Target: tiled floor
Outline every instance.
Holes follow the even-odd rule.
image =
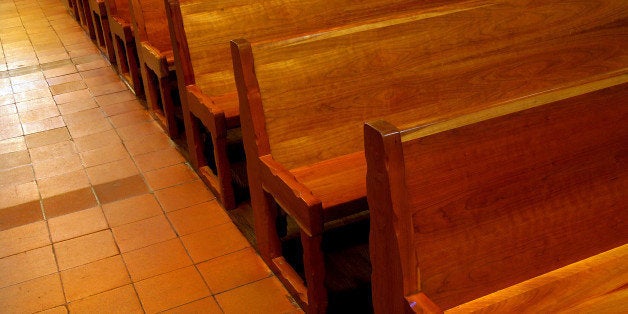
[[[0,313],[25,313],[42,311],[53,313],[131,313],[140,312],[274,313],[299,312],[286,291],[261,260],[171,142],[146,111],[58,0],[2,0],[0,7]]]

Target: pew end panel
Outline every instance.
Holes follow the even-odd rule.
[[[131,23],[131,8],[128,0],[105,0],[107,5],[107,14],[112,35],[114,49],[116,57],[116,64],[118,71],[127,84],[138,97],[144,97],[144,91],[139,68],[140,60],[136,46],[135,39]]]
[[[550,91],[514,101],[492,109],[428,125],[399,128],[388,122],[380,121],[365,125],[368,200],[371,213],[370,251],[373,268],[372,281],[375,312],[448,311],[455,312],[482,311],[517,312],[523,309],[544,312],[567,310],[573,307],[606,308],[626,299],[628,236],[626,207],[628,203],[628,170],[626,166],[628,135],[626,97],[628,93],[628,76],[624,73],[612,79],[594,82],[583,88]],[[415,301],[418,294],[428,298],[427,305]]]
[[[109,25],[105,0],[89,0],[90,12],[94,27],[98,46],[101,52],[106,56],[110,63],[115,64],[116,60],[113,44],[113,40]]]
[[[182,122],[176,117],[181,117],[179,92],[176,82],[176,76],[174,56],[168,25],[163,22],[167,19],[164,0],[131,0],[133,30],[136,38],[136,48],[138,52],[140,72],[147,101],[148,109],[171,138],[176,139],[181,138]]]

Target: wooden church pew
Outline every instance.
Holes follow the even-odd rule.
[[[117,69],[121,75],[128,83],[138,97],[144,96],[144,93],[139,70],[139,59],[135,43],[135,39],[131,25],[131,16],[129,0],[106,0],[108,20],[113,39],[113,44],[115,52]]]
[[[384,118],[399,125],[427,124],[496,106],[503,102],[565,86],[578,86],[592,78],[611,76],[625,70],[628,44],[625,4],[609,0],[575,2],[555,0],[550,2],[514,1],[484,5],[470,10],[450,11],[438,16],[420,15],[293,39],[252,43],[242,40],[233,42],[234,67],[239,96],[242,130],[246,154],[257,245],[260,254],[306,308],[318,311],[325,308],[324,259],[320,244],[326,222],[366,208],[366,165],[363,148],[363,122]],[[306,285],[284,259],[276,226],[277,204],[296,221],[301,230]]]
[[[111,63],[115,64],[116,62],[112,36],[107,15],[105,0],[89,0],[90,17],[92,21],[96,37],[96,42],[100,51],[104,54]]]
[[[556,313],[578,307],[619,313],[628,301],[628,172],[628,105],[628,75],[625,71],[621,76],[604,78],[586,84],[549,91],[514,100],[486,110],[430,124],[400,128],[386,121],[379,121],[367,124],[364,131],[367,166],[367,189],[371,220],[370,238],[373,302],[376,313],[448,312],[459,313],[479,312],[492,313]],[[624,300],[618,308],[616,298]]]
[[[297,1],[275,0],[252,1],[248,0],[228,1],[169,0],[168,12],[173,42],[179,87],[182,97],[184,121],[191,161],[203,179],[219,197],[226,209],[235,208],[234,192],[232,187],[231,162],[227,155],[228,135],[239,127],[239,115],[236,88],[234,83],[229,41],[236,38],[245,37],[254,40],[263,40],[292,37],[359,23],[369,20],[378,20],[390,15],[400,15],[407,12],[437,7],[444,4],[462,2],[462,9],[482,4],[487,1],[472,1],[440,0],[427,3],[409,0],[372,0],[357,2],[350,0],[319,0]],[[213,147],[213,156],[205,155],[201,127],[208,131]]]
[[[175,69],[174,64],[174,58],[165,9],[164,0],[131,0],[132,21],[140,64],[140,70],[145,91],[148,108],[171,138],[179,138],[179,130],[175,116],[175,103],[180,103],[178,95]]]
[[[91,39],[95,39],[96,37],[93,23],[91,18],[88,0],[72,0],[75,7],[75,11],[78,15],[78,20],[81,26]]]

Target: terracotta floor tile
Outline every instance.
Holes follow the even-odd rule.
[[[175,238],[170,240],[132,251],[122,254],[133,282],[135,282],[182,268],[193,264],[179,239]]]
[[[106,220],[100,207],[92,207],[94,208],[87,209],[72,213],[48,219],[48,223],[52,241],[57,242],[73,238],[103,230],[108,228]]]
[[[291,302],[292,297],[289,295],[276,277],[271,277],[216,295],[215,297],[225,314],[234,313],[288,313],[299,309]]]
[[[16,105],[18,112],[26,112],[35,110],[48,109],[56,109],[56,105],[52,97],[45,97],[42,98],[21,102],[16,103]]]
[[[101,106],[107,106],[118,103],[123,102],[134,100],[137,98],[131,91],[126,90],[110,94],[103,95],[95,97],[96,102]],[[90,72],[82,72],[83,77]]]
[[[6,126],[19,124],[21,123],[18,114],[14,114],[10,115],[0,116],[0,127],[4,127]]]
[[[83,313],[87,314],[94,313],[122,314],[143,313],[140,302],[132,285],[126,285],[121,287],[94,295],[86,298],[69,303],[68,307],[72,313]]]
[[[44,78],[43,74],[41,71],[38,71],[18,76],[15,76],[11,77],[11,84],[15,85],[29,82],[37,80],[43,80]]]
[[[86,89],[87,87],[83,81],[71,81],[73,82],[68,82],[50,86],[50,90],[51,90],[53,96],[54,96],[67,93],[76,91]]]
[[[41,98],[45,98],[53,96],[48,88],[42,88],[40,89],[35,89],[18,93],[14,93],[14,97],[16,102],[22,102],[36,99]]]
[[[162,313],[173,314],[201,313],[212,314],[222,314],[222,311],[213,297],[207,297],[175,308],[165,311]]]
[[[48,86],[47,82],[43,79],[40,79],[28,82],[19,84],[14,84],[12,85],[13,93],[19,93],[29,91],[35,89],[43,89],[48,88]]]
[[[67,314],[68,312],[68,311],[65,305],[61,305],[63,306],[59,306],[49,309],[39,312],[36,313],[38,314]]]
[[[50,244],[50,241],[46,224],[44,221],[40,221],[28,224],[2,231],[0,231],[0,258],[38,248],[43,247]]]
[[[127,224],[112,228],[115,239],[122,253],[123,253],[149,246],[153,244],[175,238],[176,236],[170,225],[164,215],[159,215],[143,220]]]
[[[74,73],[78,72],[74,65],[66,65],[61,67],[49,69],[43,71],[44,75],[47,79],[49,78],[53,78]],[[52,61],[63,60],[69,59],[69,54],[65,53],[51,55],[53,56],[46,56],[46,60]],[[42,58],[39,59],[42,61]]]
[[[25,142],[28,148],[35,148],[52,144],[68,140],[70,139],[70,135],[66,127],[62,127],[34,134],[30,134],[25,136]]]
[[[87,99],[70,102],[59,105],[58,108],[62,115],[65,115],[99,107],[93,98],[91,99]]]
[[[22,126],[25,135],[36,133],[53,129],[59,128],[65,126],[65,122],[63,120],[61,116],[56,116],[48,118],[42,120],[34,121],[36,122],[23,123]]]
[[[34,163],[41,162],[51,158],[56,158],[66,156],[74,155],[78,153],[76,149],[73,141],[67,140],[69,141],[63,141],[48,145],[29,149],[31,158]]]
[[[69,114],[63,116],[65,120],[68,125],[72,125],[76,124],[87,123],[94,121],[102,120],[106,119],[103,113],[99,108],[93,108]]]
[[[154,120],[150,120],[142,123],[133,124],[128,126],[122,127],[117,129],[117,131],[120,136],[122,140],[126,142],[136,140],[142,138],[149,138],[150,135],[163,133],[162,129]]]
[[[109,121],[107,119],[104,118],[96,120],[92,120],[80,123],[74,124],[69,124],[68,129],[73,138],[83,137],[88,135],[100,133],[109,130],[113,128]]]
[[[107,116],[112,116],[132,111],[144,109],[144,107],[140,101],[136,99],[124,101],[121,102],[119,100],[112,104],[108,105],[101,104],[99,103],[102,109]],[[113,95],[118,93],[110,94],[108,95]]]
[[[134,156],[135,161],[137,166],[142,172],[146,172],[176,164],[185,162],[185,160],[181,154],[175,148],[171,147],[169,148],[148,153]]]
[[[35,181],[17,185],[4,186],[0,186],[0,208],[4,208],[13,206],[33,201],[39,201],[39,194],[37,190],[37,185]]]
[[[240,250],[250,246],[250,245],[237,228],[231,222],[208,229],[181,237],[183,242],[194,262],[198,263]]]
[[[15,104],[9,104],[5,105],[0,105],[0,116],[10,115],[18,113],[17,112],[17,108]]]
[[[107,163],[92,167],[86,169],[91,182],[93,185],[97,185],[114,181],[134,176],[139,174],[139,171],[132,160],[128,157],[123,159]]]
[[[80,81],[82,80],[82,76],[78,73],[70,73],[72,74],[68,74],[60,76],[47,78],[47,81],[50,87],[51,86],[67,83]]]
[[[156,216],[162,214],[162,209],[152,194],[144,194],[123,200],[103,205],[103,210],[111,228]]]
[[[52,308],[64,304],[65,302],[59,274],[55,273],[16,285],[0,289],[0,312],[5,313],[32,313]]]
[[[144,173],[144,176],[148,184],[153,190],[157,190],[185,183],[199,179],[195,172],[186,164],[182,163],[182,164],[175,165]]]
[[[134,175],[136,176],[129,177],[111,182],[95,185],[94,189],[101,204],[106,204],[112,202],[147,193],[149,192],[149,190],[143,179],[140,175]]]
[[[153,119],[150,115],[146,110],[136,110],[128,112],[122,114],[111,116],[110,119],[115,128],[120,128],[130,126],[147,122],[153,121]]]
[[[0,278],[3,278],[0,282],[0,289],[9,286],[20,283],[57,272],[57,267],[51,245],[24,252],[14,255],[6,257],[0,259]]]
[[[95,87],[109,83],[116,82],[120,82],[121,80],[119,76],[115,72],[111,71],[99,71],[100,69],[90,70],[87,75],[88,77],[83,80],[90,89]],[[103,72],[101,75],[95,76],[90,77],[91,73],[95,71]],[[86,71],[81,73],[87,73]]]
[[[80,154],[83,161],[84,167],[92,167],[108,163],[125,159],[129,159],[130,157],[124,146],[120,143],[115,143],[115,144],[101,147],[97,149],[84,152]]]
[[[80,71],[86,71],[94,69],[101,68],[109,67],[110,65],[105,59],[101,58],[100,59],[92,61],[87,63],[77,64],[76,68]]]
[[[31,163],[29,152],[26,150],[19,150],[21,151],[12,152],[8,153],[0,154],[0,170],[5,169],[22,166]]]
[[[194,267],[188,267],[182,269],[154,277],[135,283],[137,291],[144,308],[147,313],[154,313],[172,308],[181,305],[209,296],[209,291],[198,273]]]
[[[22,129],[20,125],[18,124],[16,125],[12,125],[1,127],[0,128],[0,140],[12,138],[17,137],[23,135]]]
[[[51,107],[46,107],[35,110],[26,111],[19,114],[21,123],[30,123],[54,117],[61,115],[58,110],[55,106],[49,106]]]
[[[216,200],[202,203],[178,210],[166,213],[168,218],[174,227],[179,236],[196,232],[229,222],[230,222],[229,216]]]
[[[15,103],[15,102],[14,98],[12,94],[8,94],[6,95],[1,95],[0,98],[0,105],[6,105]]]
[[[81,89],[83,90],[79,90],[61,94],[57,95],[53,97],[56,103],[58,104],[62,104],[74,101],[85,99],[90,99],[92,96],[88,89]]]
[[[0,208],[0,231],[9,229],[43,220],[43,215],[42,215],[40,202],[37,200]]]
[[[21,166],[7,169],[0,170],[0,186],[17,185],[34,181],[34,176],[32,166],[29,164]]]
[[[127,90],[127,85],[120,81],[105,83],[95,86],[90,86],[90,90],[93,95],[96,96],[104,95],[118,92],[122,91]]]
[[[114,130],[108,130],[108,131],[92,134],[86,136],[75,138],[74,139],[75,144],[79,152],[83,152],[96,149],[101,148],[105,146],[116,144],[121,142],[120,138]]]
[[[78,154],[73,154],[45,160],[39,162],[33,163],[33,167],[35,171],[35,176],[37,179],[41,179],[60,175],[66,173],[75,171],[83,169],[82,162]]]
[[[81,189],[42,199],[42,201],[45,214],[48,219],[75,212],[97,206],[97,201],[91,187]]]
[[[216,197],[210,192],[202,181],[198,180],[154,192],[158,200],[166,212],[168,212],[187,207],[211,200]]]
[[[110,230],[104,230],[99,232],[82,236],[80,237],[53,244],[59,267],[60,270],[64,270],[96,261],[118,254],[118,250]]]
[[[270,270],[257,254],[254,249],[249,247],[249,248],[229,254],[198,264],[198,268],[213,294],[217,294],[273,275]]]
[[[18,138],[13,138],[4,140],[0,140],[0,154],[10,153],[12,152],[21,151],[26,149],[26,143],[23,136]]]
[[[74,301],[129,284],[130,280],[122,258],[119,254],[111,257],[60,272],[66,299],[70,302]]]
[[[40,179],[37,180],[37,185],[41,194],[44,199],[89,187],[90,183],[85,170],[81,169],[81,170],[74,171],[51,177]]]

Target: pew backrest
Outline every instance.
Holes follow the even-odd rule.
[[[554,1],[530,4],[525,1],[485,4],[470,8],[414,15],[282,41],[233,42],[234,64],[243,120],[245,107],[254,132],[258,156],[269,154],[287,169],[295,169],[363,150],[363,122],[375,119],[385,119],[398,126],[434,123],[451,117],[484,109],[508,100],[571,84],[625,69],[628,48],[626,4],[610,0],[594,1]]]
[[[129,0],[106,0],[107,10],[108,15],[114,17],[121,18],[129,23],[131,20],[131,16],[130,9]]]
[[[154,47],[162,51],[168,51],[172,50],[172,45],[170,37],[170,32],[168,28],[165,5],[163,0],[130,0],[132,4],[132,9],[135,34],[137,41],[147,41]]]
[[[415,308],[445,310],[592,256],[628,243],[628,127],[627,120],[628,74],[593,82],[582,88],[559,89],[517,100],[483,112],[459,117],[439,123],[411,128],[400,128],[382,120],[365,125],[365,152],[368,166],[367,187],[371,221],[370,244],[374,308],[378,312],[401,312],[410,308],[413,299]],[[594,294],[597,285],[613,291],[626,285],[625,272],[614,281],[584,285]],[[586,301],[561,298],[548,302],[551,308],[541,312],[555,312],[567,303]],[[527,300],[529,306],[546,302],[540,294]]]

